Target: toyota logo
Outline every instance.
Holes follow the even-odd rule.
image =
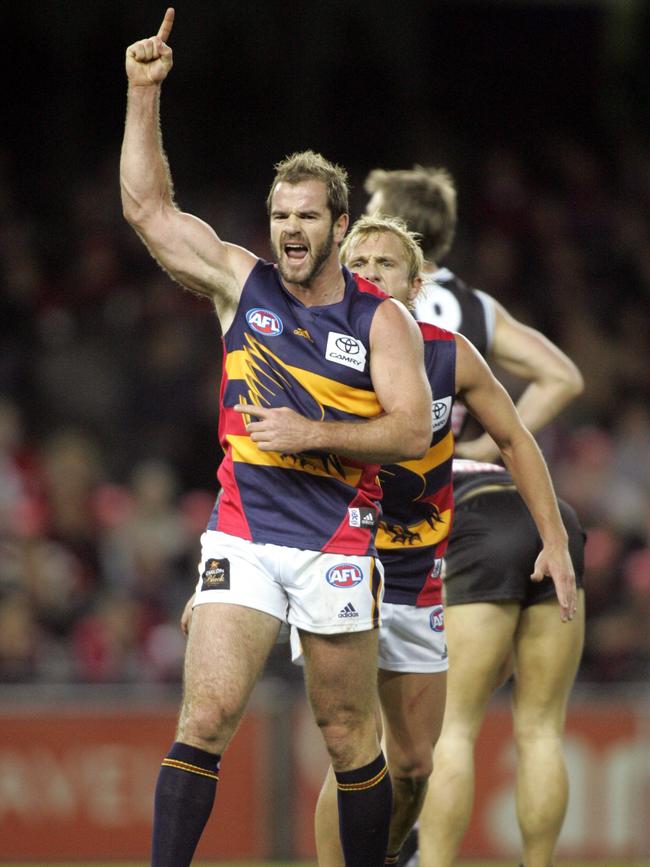
[[[352,338],[348,337],[338,337],[335,342],[337,348],[349,355],[355,355],[359,353],[360,349],[358,342]]]
[[[444,402],[434,402],[432,408],[433,416],[436,420],[444,417],[446,410],[446,406]]]

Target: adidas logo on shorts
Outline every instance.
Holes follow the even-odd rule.
[[[338,617],[342,618],[358,617],[359,615],[351,603],[349,603],[339,612]]]

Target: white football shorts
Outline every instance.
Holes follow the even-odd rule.
[[[384,590],[383,568],[377,558],[370,556],[333,554],[299,549],[271,544],[260,544],[217,531],[207,530],[201,537],[202,550],[194,606],[207,603],[228,603],[258,609],[307,632],[327,634],[363,631],[379,627],[380,622],[380,608]]]
[[[429,673],[442,672],[448,670],[448,662],[444,628],[444,610],[442,605],[423,607],[383,602],[382,607],[382,615],[379,639],[379,654],[378,667],[383,670],[408,673]]]
[[[444,610],[442,605],[423,607],[382,602],[381,611],[381,624],[379,634],[379,650],[378,669],[403,673],[434,673],[448,671],[448,660],[444,629]],[[303,665],[302,647],[298,630],[292,627],[290,635],[292,661],[298,665]]]

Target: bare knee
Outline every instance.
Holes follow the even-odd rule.
[[[405,799],[409,801],[420,803],[423,801],[428,788],[429,780],[429,776],[410,775],[400,776],[391,771],[391,780],[393,788],[394,797],[403,801]]]
[[[513,734],[517,743],[531,743],[537,741],[546,741],[562,738],[565,720],[565,710],[564,705],[533,706],[529,704],[525,706],[521,701],[515,703],[513,710]]]
[[[331,759],[334,770],[347,770],[369,763],[377,755],[379,748],[374,714],[351,709],[341,710],[326,715],[316,716],[316,722],[321,731],[325,744]]]
[[[217,702],[212,703],[194,702],[185,701],[181,710],[178,728],[177,738],[187,743],[213,753],[222,753],[233,735],[239,721],[240,714],[237,709],[219,706]]]
[[[396,757],[389,757],[389,766],[392,779],[410,781],[416,786],[425,785],[433,770],[432,751],[431,746],[427,744],[426,748],[416,749],[402,753]]]

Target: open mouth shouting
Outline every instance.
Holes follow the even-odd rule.
[[[284,254],[289,262],[296,265],[302,264],[306,259],[309,253],[308,248],[306,245],[299,242],[290,242],[283,245]]]

